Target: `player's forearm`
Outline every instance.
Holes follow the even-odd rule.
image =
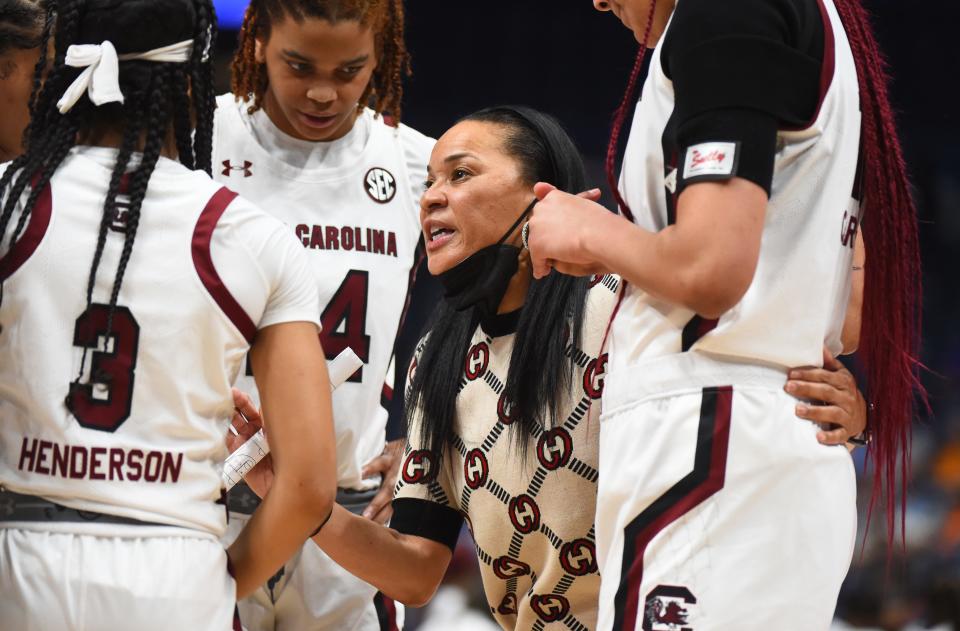
[[[258,587],[266,582],[288,560],[296,553],[333,507],[335,494],[316,489],[305,492],[303,486],[278,476],[270,491],[239,536],[228,550],[237,584],[237,598],[242,598],[250,594]]]
[[[342,507],[335,506],[331,519],[313,540],[323,551],[342,567],[360,579],[376,587],[390,598],[410,606],[422,606],[433,596],[446,571],[452,554],[446,546],[423,538],[406,535],[353,514]]]
[[[586,246],[591,255],[605,269],[621,275],[630,283],[659,299],[686,307],[705,317],[718,317],[740,301],[752,282],[759,256],[760,239],[767,198],[762,189],[744,179],[729,182],[696,184],[684,191],[678,202],[678,222],[654,234],[619,216],[608,215],[588,227]]]

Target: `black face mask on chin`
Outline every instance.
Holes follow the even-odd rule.
[[[476,307],[480,319],[495,314],[513,276],[518,271],[521,248],[504,243],[532,210],[538,200],[534,199],[498,242],[479,250],[449,270],[436,276],[445,289],[445,299],[452,308],[458,311],[463,311]]]

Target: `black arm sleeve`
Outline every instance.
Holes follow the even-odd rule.
[[[454,550],[464,519],[459,512],[447,506],[426,500],[413,498],[400,498],[393,500],[392,504],[394,512],[389,526],[402,534],[418,536],[440,543]]]
[[[692,147],[705,143],[736,143],[738,153],[731,177],[737,176],[753,181],[770,193],[778,129],[804,127],[811,121],[819,102],[821,66],[823,62],[824,28],[817,0],[685,0],[678,4],[662,48],[662,64],[675,89],[677,142],[682,157]],[[681,173],[679,187],[700,180]]]

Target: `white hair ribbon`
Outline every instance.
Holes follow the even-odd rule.
[[[119,61],[137,60],[161,63],[185,63],[191,58],[193,44],[192,40],[186,40],[181,42],[146,52],[118,55],[112,42],[106,41],[99,45],[71,45],[67,51],[65,62],[68,66],[85,69],[68,88],[57,104],[60,113],[65,114],[70,111],[86,91],[90,100],[97,106],[112,102],[123,103],[124,97],[119,85]]]

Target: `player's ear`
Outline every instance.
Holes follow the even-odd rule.
[[[258,36],[255,40],[255,61],[260,64],[266,64],[265,53],[266,42],[260,38]]]

